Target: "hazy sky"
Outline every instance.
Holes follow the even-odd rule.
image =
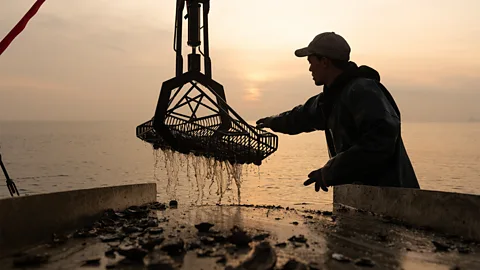
[[[306,59],[294,57],[293,50],[307,45],[316,34],[326,31],[334,31],[344,36],[352,47],[352,60],[359,64],[370,65],[379,71],[384,82],[398,102],[405,121],[462,121],[472,117],[480,118],[480,83],[478,79],[480,72],[480,0],[445,1],[441,0],[362,0],[327,1],[309,0],[211,0],[210,23],[210,49],[214,79],[224,86],[229,104],[248,121],[290,109],[322,90],[313,84]],[[132,120],[140,122],[152,118],[162,82],[173,77],[175,68],[175,54],[173,50],[173,32],[176,0],[47,0],[23,32],[0,57],[0,120]],[[4,37],[32,5],[35,0],[0,0],[0,37]]]

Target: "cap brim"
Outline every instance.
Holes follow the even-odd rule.
[[[313,54],[312,53],[308,48],[309,47],[304,47],[306,48],[297,49],[295,52],[295,56],[300,57],[306,57]]]

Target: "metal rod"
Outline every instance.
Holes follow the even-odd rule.
[[[199,106],[200,105],[203,98],[203,95],[199,95],[200,97],[198,100],[193,113],[196,114],[197,110],[198,110]],[[192,99],[195,100],[198,96],[194,98]]]
[[[15,196],[13,195],[15,194],[19,195],[18,189],[13,181],[10,177],[4,165],[1,154],[0,155],[0,165],[2,169],[5,176],[6,180],[7,187],[11,196]]]
[[[190,119],[192,119],[196,118],[195,112],[191,104],[192,100],[190,97],[186,96],[185,97],[185,98],[188,102],[187,103],[192,113],[190,117]]]
[[[198,1],[199,0],[186,0],[187,2],[188,18],[188,38],[187,45],[191,46],[193,48],[197,47],[201,44],[200,37],[200,5]]]
[[[195,84],[192,84],[192,85],[186,93],[180,98],[176,104],[177,105],[175,105],[170,109],[167,111],[173,111],[182,106],[186,104],[186,102],[183,102],[182,104],[182,99],[183,101],[185,97],[195,88]],[[170,100],[169,102],[171,102]]]
[[[211,63],[211,61],[209,53],[209,48],[208,21],[208,17],[210,6],[210,0],[204,0],[203,5],[203,23],[204,43],[204,63],[205,75],[210,78],[212,78]]]
[[[175,35],[176,39],[176,75],[177,77],[183,74],[183,67],[182,46],[182,21],[183,17],[184,1],[186,0],[177,0],[176,19]]]
[[[167,107],[169,107],[175,98],[181,90],[185,84],[184,84],[178,88],[170,99]]]

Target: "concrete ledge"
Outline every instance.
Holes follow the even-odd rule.
[[[117,210],[121,210],[133,205],[138,205],[156,201],[156,183],[151,183],[142,184],[126,185],[68,191],[0,199],[0,256],[14,252],[19,249],[45,241],[50,240],[53,233],[58,232],[66,232],[84,226],[90,221],[95,218],[105,210],[111,208]]]
[[[394,218],[413,226],[430,228],[447,234],[461,236],[468,239],[480,241],[480,196],[465,194],[434,191],[399,188],[388,188],[353,185],[343,185],[334,188],[334,204],[340,204],[363,210],[369,211]]]

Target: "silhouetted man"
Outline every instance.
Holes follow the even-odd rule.
[[[344,184],[353,184],[414,188],[420,188],[413,168],[402,140],[400,112],[392,96],[380,82],[379,72],[367,66],[358,66],[350,60],[350,46],[344,38],[334,32],[325,32],[316,36],[307,47],[295,51],[296,57],[307,57],[314,82],[318,86],[323,86],[323,92],[308,99],[305,104],[297,106],[290,110],[275,116],[266,117],[257,121],[257,127],[268,127],[273,131],[292,135],[319,130],[325,131],[330,159],[323,167],[310,173],[304,185],[315,183],[315,190],[328,191],[327,187]]]

